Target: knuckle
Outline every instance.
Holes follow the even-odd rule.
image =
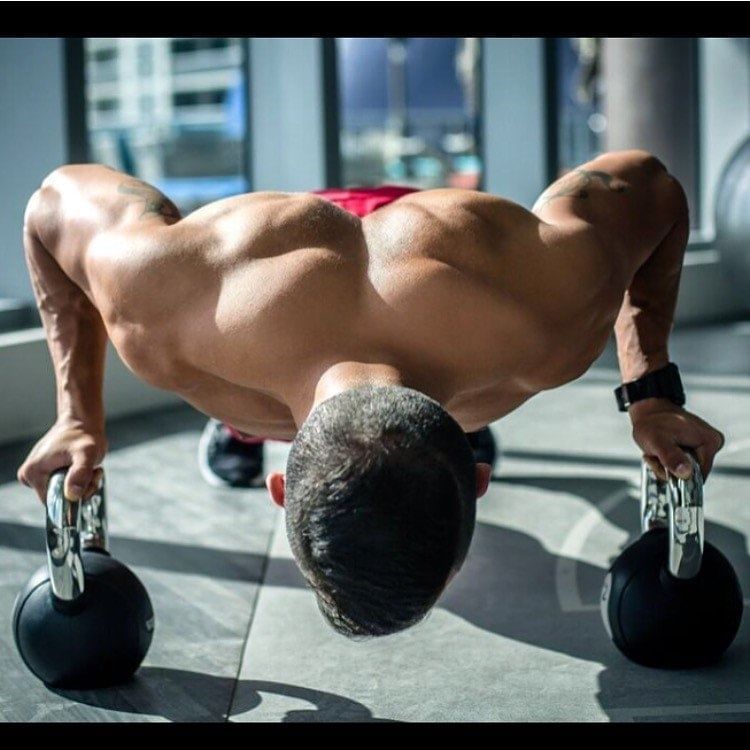
[[[97,454],[98,452],[96,447],[92,445],[84,445],[76,449],[74,453],[77,462],[86,466],[96,460]]]
[[[88,483],[90,471],[85,467],[78,467],[78,468],[70,471],[67,476],[67,482],[69,485],[84,486]]]
[[[632,437],[638,444],[654,444],[654,437],[653,432],[643,428],[642,426],[634,426],[632,430]]]
[[[659,434],[651,439],[651,443],[654,452],[662,456],[669,455],[674,453],[674,446]]]
[[[685,456],[684,452],[676,448],[670,446],[662,451],[663,458],[671,464],[679,464],[685,460]]]
[[[37,493],[40,497],[44,497],[46,494],[46,485],[42,481],[35,480],[30,483],[30,485]]]

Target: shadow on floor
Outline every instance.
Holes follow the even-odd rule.
[[[111,539],[111,551],[113,556],[130,566],[151,568],[171,572],[201,575],[216,579],[257,583],[261,581],[266,559],[264,555],[201,546],[141,539],[114,535]],[[39,553],[40,565],[43,561],[43,553],[45,542],[43,527],[5,521],[0,521],[0,548],[8,548]]]
[[[675,672],[649,669],[630,663],[611,644],[602,625],[598,608],[569,612],[562,612],[557,594],[556,572],[561,564],[574,564],[577,584],[583,603],[596,605],[605,570],[581,561],[574,561],[548,552],[536,538],[515,530],[484,523],[478,523],[470,556],[455,584],[447,592],[437,605],[488,631],[524,643],[604,665],[604,670],[600,673],[598,701],[613,720],[638,715],[638,709],[671,706],[706,706],[704,717],[711,716],[711,706],[719,704],[750,704],[750,624],[745,620],[734,644],[718,664],[704,669]],[[511,477],[501,482],[571,493],[594,504],[614,491],[628,487],[628,483],[608,478],[557,476]],[[750,590],[750,567],[745,536],[723,525],[706,522],[706,537],[732,561],[746,593]],[[639,534],[637,503],[625,500],[607,513],[608,521],[626,531],[631,543]]]
[[[58,696],[83,704],[111,711],[162,717],[175,722],[206,721],[226,721],[229,707],[233,703],[231,716],[239,716],[255,709],[262,703],[264,694],[272,694],[307,702],[312,708],[289,710],[285,715],[283,722],[345,721],[350,722],[381,722],[390,720],[375,718],[367,707],[351,699],[335,694],[277,682],[248,680],[237,680],[232,677],[219,677],[196,672],[156,667],[143,667],[129,682],[117,687],[87,691],[54,691]]]
[[[437,605],[489,632],[538,647],[602,665],[597,696],[603,709],[614,719],[637,716],[640,709],[669,706],[705,706],[705,716],[711,716],[711,707],[720,704],[750,704],[750,623],[745,622],[736,641],[722,661],[713,667],[685,672],[651,670],[632,664],[619,654],[606,636],[596,604],[605,569],[548,552],[535,537],[517,530],[480,522],[477,526],[470,555],[459,577]],[[234,679],[152,667],[143,669],[133,683],[118,689],[65,694],[72,699],[121,711],[161,715],[177,721],[199,718],[220,720],[229,703]],[[227,578],[259,580],[263,561],[258,555],[133,539],[117,539],[112,546],[126,563]],[[265,682],[241,681],[237,685],[236,713],[245,713],[258,704],[264,691],[308,700],[316,709],[288,712],[286,721],[343,720],[374,720],[368,708],[348,698],[299,687]],[[498,482],[571,493],[593,505],[630,484],[619,479],[569,476],[516,476]],[[746,590],[750,592],[750,564],[744,535],[720,524],[706,523],[706,536],[731,560]],[[578,611],[562,611],[558,597],[558,572],[561,565],[573,566],[581,601],[589,606]],[[0,546],[41,549],[42,539],[40,530],[18,524],[1,523]],[[306,587],[304,580],[291,559],[274,559],[263,582],[265,586]],[[608,521],[626,531],[632,541],[639,534],[636,502],[625,500],[607,514]]]
[[[504,450],[501,456],[516,459],[550,462],[558,464],[564,464],[569,463],[592,466],[616,467],[631,468],[640,472],[641,460],[615,456],[599,456],[583,453],[537,451],[521,450]],[[715,465],[712,470],[713,475],[718,475],[742,477],[750,477],[750,467],[719,465]],[[502,476],[493,475],[492,482],[504,482],[511,481]]]

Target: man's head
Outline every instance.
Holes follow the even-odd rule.
[[[296,435],[288,457],[286,480],[280,475],[269,479],[269,489],[276,500],[285,503],[287,532],[296,560],[316,594],[321,611],[336,630],[350,636],[383,635],[399,631],[423,619],[464,559],[474,530],[476,497],[486,490],[490,467],[476,464],[473,452],[461,427],[437,402],[417,391],[397,385],[367,386],[348,389],[317,404]]]

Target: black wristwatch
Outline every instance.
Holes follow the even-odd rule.
[[[664,367],[647,374],[637,380],[622,384],[614,390],[619,411],[623,412],[627,411],[630,405],[644,399],[653,397],[664,398],[668,399],[680,407],[687,403],[678,368],[675,363],[670,363]]]

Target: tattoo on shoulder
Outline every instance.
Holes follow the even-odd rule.
[[[611,192],[620,193],[627,191],[627,184],[610,174],[602,171],[577,168],[566,175],[548,189],[540,196],[536,207],[540,208],[556,198],[565,197],[570,197],[586,200],[589,196],[589,188],[598,182]]]
[[[138,179],[133,179],[118,185],[118,192],[124,195],[131,196],[143,203],[143,209],[139,219],[149,215],[160,215],[165,218],[179,220],[181,216],[179,211],[173,202],[152,186]]]

